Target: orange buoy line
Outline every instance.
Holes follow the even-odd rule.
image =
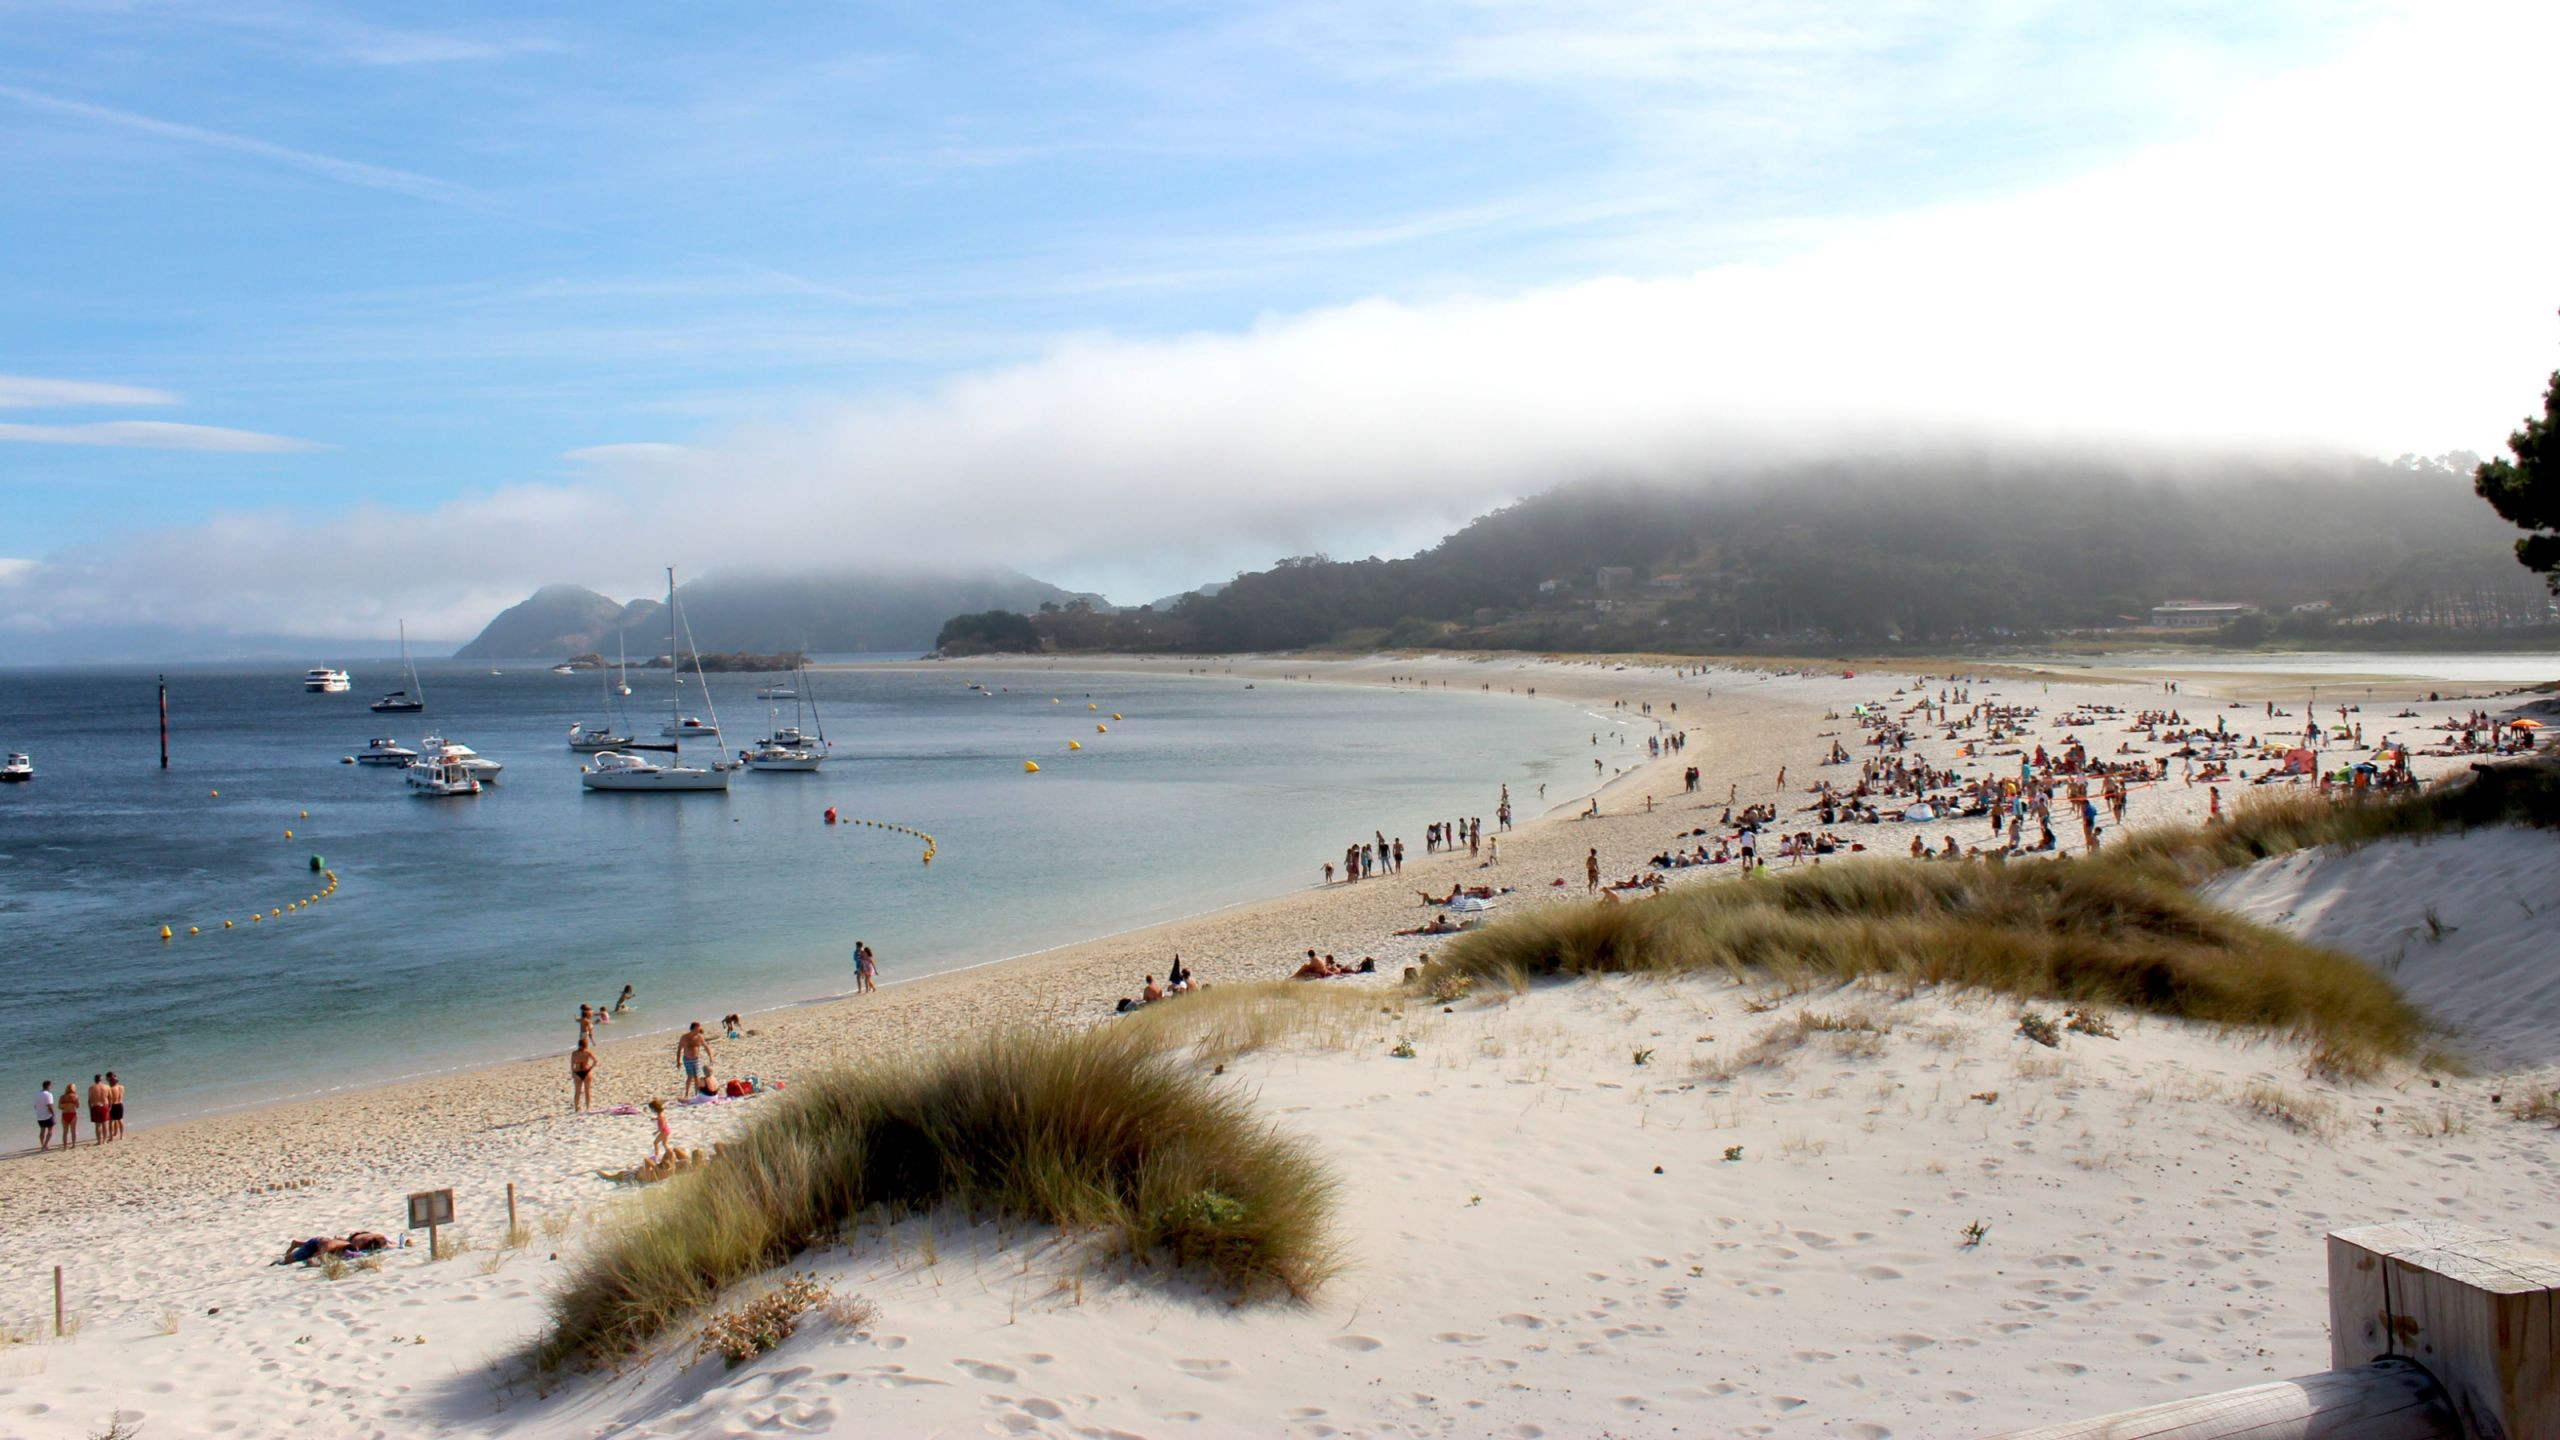
[[[847,817],[842,823],[905,834],[923,842],[922,863],[930,864],[936,856],[938,843],[933,835],[910,826],[893,822]],[[839,823],[834,810],[829,808],[827,824]]]

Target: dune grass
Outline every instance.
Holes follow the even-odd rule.
[[[2135,833],[2094,858],[2035,864],[1915,863],[1883,858],[1800,869],[1741,882],[1684,888],[1632,904],[1564,904],[1523,913],[1456,939],[1421,977],[1425,988],[1451,989],[1472,978],[1520,984],[1531,976],[1716,971],[1804,986],[1868,977],[1969,987],[2023,997],[2128,1008],[2177,1018],[2267,1030],[2311,1042],[2344,1073],[2421,1050],[2431,1027],[2385,978],[2360,962],[2239,919],[2196,897],[2186,887],[2219,871],[2312,845],[2359,843],[2505,824],[2560,825],[2560,763],[2540,759],[2477,767],[2463,782],[2404,797],[2340,802],[2301,792],[2244,799],[2224,825]]]
[[[2152,875],[2106,863],[1928,864],[1882,859],[1809,868],[1740,882],[1681,888],[1634,904],[1563,904],[1518,915],[1453,942],[1433,968],[1520,985],[1530,976],[1717,971],[1805,987],[1869,977],[2127,1009],[2296,1035],[2343,1053],[2407,1054],[2428,1034],[2424,1018],[2378,973],[2350,959],[2241,920]]]
[[[622,1360],[685,1322],[730,1284],[774,1268],[870,1218],[890,1219],[947,1206],[1079,1231],[1141,1266],[1159,1261],[1196,1272],[1238,1299],[1310,1293],[1334,1268],[1329,1219],[1336,1185],[1305,1147],[1254,1119],[1244,1099],[1171,1055],[1163,1034],[1125,1025],[1084,1032],[1000,1034],[937,1060],[884,1062],[812,1078],[773,1101],[716,1160],[653,1191],[583,1255],[552,1305],[552,1325],[533,1358],[542,1369]]]

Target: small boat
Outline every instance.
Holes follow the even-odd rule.
[[[669,743],[637,745],[594,753],[592,764],[581,768],[581,785],[588,791],[627,793],[726,792],[734,770],[720,741],[716,712],[709,722],[681,715],[682,677],[678,671],[670,690],[670,722],[664,729]],[[674,570],[668,568],[669,655],[686,655],[689,638],[678,601]],[[708,767],[684,765],[680,751],[687,739],[719,746],[722,760]],[[662,753],[669,757],[663,765],[638,752]],[[707,697],[707,679],[701,675],[698,656],[695,663]]]
[[[637,792],[727,791],[732,773],[727,769],[684,766],[680,763],[658,764],[639,754],[620,751],[596,753],[593,764],[582,771],[582,785],[590,791]]]
[[[550,668],[550,673],[561,675],[574,675],[578,673],[577,668],[571,665],[563,663]]]
[[[35,772],[30,757],[23,752],[8,752],[5,763],[0,765],[0,782],[21,783],[32,781]]]
[[[503,767],[502,763],[481,755],[468,746],[432,735],[422,738],[421,749],[426,759],[442,758],[459,764],[475,778],[486,784],[495,784]]]
[[[405,620],[400,627],[402,669],[408,680],[408,688],[389,692],[368,707],[376,713],[419,713],[424,710],[423,687],[407,655],[405,639]]]
[[[620,748],[631,743],[632,736],[615,734],[612,722],[604,722],[595,727],[573,724],[569,731],[569,747],[574,753],[592,754]]]
[[[353,757],[358,764],[404,768],[419,758],[419,752],[400,745],[392,738],[380,737],[371,740],[365,749]]]
[[[798,699],[798,692],[789,685],[776,683],[760,687],[756,692],[756,698],[768,700],[789,699]]]
[[[813,737],[803,732],[797,723],[798,712],[804,708],[794,691],[785,686],[776,686],[795,698],[795,724],[787,725],[776,724],[769,736],[741,752],[741,760],[749,769],[771,772],[816,772],[828,757],[831,747],[824,735],[822,718],[818,716],[814,693],[805,706],[820,732]],[[778,712],[772,717],[778,722]]]
[[[483,782],[469,768],[461,746],[431,753],[407,767],[404,774],[414,793],[424,797],[434,798],[480,794]]]
[[[319,693],[346,693],[351,687],[351,678],[346,670],[321,667],[307,671],[303,681],[306,692]]]

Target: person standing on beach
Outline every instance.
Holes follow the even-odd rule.
[[[101,1143],[112,1137],[112,1118],[111,1113],[112,1083],[110,1075],[94,1075],[88,1094],[90,1118],[94,1144]]]
[[[677,1042],[677,1056],[691,1094],[706,1085],[712,1073],[713,1050],[700,1022],[695,1020]]]
[[[1600,868],[1595,846],[1588,850],[1586,857],[1586,892],[1596,892],[1599,886]]]
[[[108,1125],[107,1140],[120,1140],[124,1129],[126,1088],[114,1071],[108,1071],[104,1076],[108,1093],[107,1116]]]
[[[42,1081],[40,1085],[40,1093],[36,1105],[36,1116],[39,1133],[39,1151],[51,1148],[57,1116],[57,1106],[56,1097],[50,1081]]]
[[[76,1147],[81,1095],[75,1077],[65,1082],[59,1097],[58,1107],[60,1122],[60,1134],[65,1150]]]
[[[856,957],[859,987],[859,993],[870,994],[876,992],[876,957],[874,951],[865,943],[857,941]]]
[[[590,1107],[592,1076],[598,1064],[598,1057],[592,1046],[590,1034],[582,1032],[578,1046],[574,1049],[570,1058],[570,1071],[573,1082],[573,1110],[582,1113]]]

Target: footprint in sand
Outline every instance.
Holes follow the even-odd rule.
[[[1017,1379],[1019,1372],[1007,1366],[965,1358],[953,1360],[954,1367],[977,1380],[993,1383],[1009,1383]]]
[[[1374,1351],[1382,1348],[1383,1342],[1375,1338],[1363,1335],[1351,1335],[1347,1334],[1334,1337],[1327,1342],[1335,1348],[1349,1351],[1362,1352]]]
[[[908,1337],[901,1335],[883,1335],[875,1338],[873,1343],[880,1349],[893,1351],[903,1348],[908,1342]]]
[[[1458,1345],[1471,1345],[1484,1343],[1486,1337],[1480,1334],[1451,1331],[1438,1333],[1434,1338],[1437,1342]]]
[[[1500,1323],[1506,1326],[1532,1330],[1542,1330],[1547,1327],[1548,1322],[1537,1316],[1525,1313],[1516,1312],[1500,1316]]]
[[[1871,1265],[1858,1268],[1854,1273],[1865,1279],[1877,1281],[1889,1281],[1903,1279],[1903,1273],[1893,1267],[1881,1265]]]
[[[1213,1358],[1185,1358],[1174,1361],[1175,1367],[1196,1378],[1218,1381],[1236,1379],[1240,1372],[1232,1361]]]

